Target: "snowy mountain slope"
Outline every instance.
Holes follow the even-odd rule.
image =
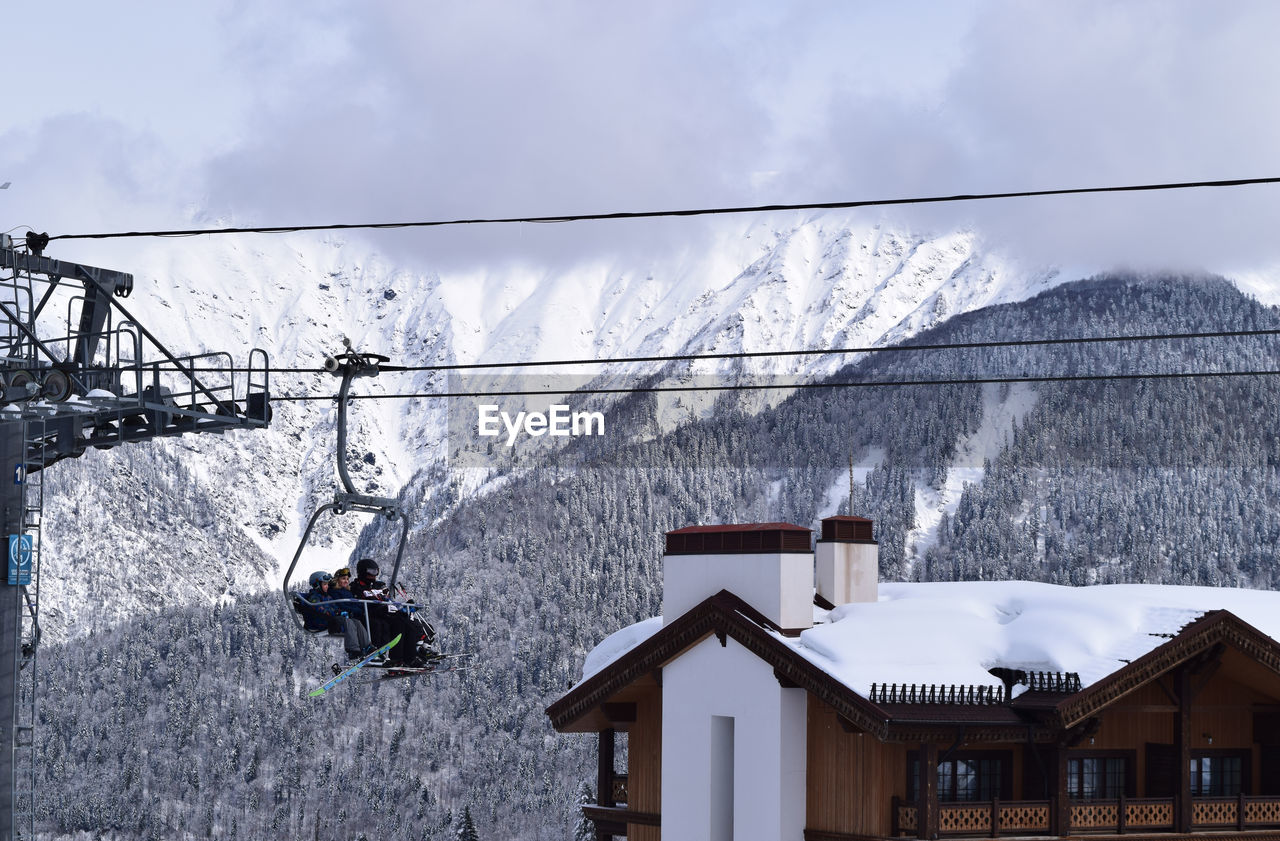
[[[262,837],[348,802],[347,823],[389,837],[448,824],[447,811],[467,802],[488,804],[487,821],[520,837],[564,838],[574,821],[573,793],[595,766],[595,740],[554,735],[543,710],[580,678],[584,655],[609,634],[661,609],[661,533],[688,523],[784,519],[805,524],[844,501],[847,453],[878,470],[860,471],[850,508],[874,518],[884,579],[1088,582],[1136,581],[1278,589],[1274,537],[1280,533],[1280,381],[1212,378],[1203,382],[1041,384],[1033,386],[806,390],[754,418],[725,413],[637,445],[585,440],[529,475],[507,475],[489,497],[463,500],[439,525],[414,535],[407,555],[415,586],[449,650],[474,652],[474,668],[438,680],[357,688],[319,707],[303,694],[318,683],[341,644],[293,633],[274,593],[246,596],[225,609],[171,609],[42,654],[40,790],[60,793],[41,813],[52,837],[150,832],[157,801],[168,804],[161,833],[209,836],[209,826],[238,821],[238,837]],[[1138,324],[1152,332],[1280,327],[1280,312],[1260,306],[1213,279],[1113,277],[1062,286],[1027,301],[948,320],[921,338],[936,343],[1129,332]],[[1145,346],[1091,347],[1073,354],[1057,348],[990,354],[982,360],[1006,371],[1125,370],[1154,360]],[[981,484],[964,487],[953,513],[944,512],[923,562],[910,565],[906,542],[919,522],[916,484],[922,475],[938,490],[986,458]],[[1277,355],[1280,341],[1207,342],[1155,360],[1158,369],[1258,366]],[[970,354],[894,354],[869,358],[859,370],[870,378],[904,378],[922,369],[955,378],[974,365]],[[333,763],[283,762],[314,744],[334,745]],[[148,487],[180,488],[182,464],[160,464]],[[412,479],[404,492],[416,512],[431,474]],[[147,798],[118,798],[120,780],[147,787]],[[638,395],[617,406],[618,415],[650,398]],[[178,534],[168,519],[148,534]],[[386,808],[387,803],[415,803],[417,812]],[[136,503],[163,517],[155,498]],[[351,715],[372,707],[391,715]]]
[[[937,530],[943,515],[954,515],[965,487],[982,481],[986,460],[996,458],[1007,446],[1016,426],[1036,404],[1037,394],[1029,384],[1021,383],[1005,388],[992,384],[983,385],[983,416],[980,428],[961,440],[942,486],[937,489],[922,481],[916,481],[916,526],[907,536],[907,544],[912,560],[921,559],[937,540]]]
[[[873,345],[909,336],[957,313],[1034,294],[1059,280],[1052,272],[1030,277],[979,249],[975,236],[961,233],[929,238],[862,226],[825,214],[777,227],[758,220],[724,228],[712,249],[697,255],[658,255],[645,266],[585,264],[565,268],[515,267],[446,275],[394,266],[357,241],[301,236],[191,239],[150,245],[126,266],[138,278],[129,308],[174,351],[227,350],[242,365],[251,346],[267,349],[274,367],[314,368],[347,337],[361,350],[384,353],[396,364],[415,365]],[[277,402],[272,429],[217,438],[156,442],[129,454],[109,453],[55,467],[65,491],[49,497],[46,515],[43,597],[53,635],[87,627],[70,607],[91,595],[96,578],[75,571],[101,568],[118,595],[93,622],[109,622],[172,603],[201,602],[278,584],[307,518],[336,488],[333,464],[335,409],[329,401]],[[474,490],[446,471],[447,401],[422,398],[352,403],[351,470],[361,491],[394,495],[415,475],[431,476],[415,496],[438,507]],[[834,372],[848,357],[803,356],[742,361],[720,360],[666,368],[667,379],[764,375],[806,379]],[[129,461],[185,466],[183,485],[165,499],[171,524],[120,498],[158,489],[123,476]],[[353,516],[322,524],[300,564],[303,573],[344,563],[364,523]],[[357,381],[354,394],[439,392],[456,379],[439,372],[415,372]],[[271,376],[275,396],[331,395],[338,380],[322,373],[281,373]],[[608,385],[632,384],[655,364],[577,369]],[[711,398],[680,395],[662,421],[668,427],[709,412]],[[110,515],[108,532],[94,526],[74,500],[91,498]],[[149,563],[151,581],[142,588],[120,573],[121,564]],[[500,371],[464,380],[499,388],[513,376]],[[767,391],[743,406],[754,411],[786,395]],[[120,544],[140,546],[139,535],[155,537],[147,553],[121,553]]]

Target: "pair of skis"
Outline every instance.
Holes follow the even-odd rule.
[[[468,667],[464,660],[470,654],[451,654],[442,656],[429,665],[422,667],[375,665],[371,667],[384,672],[378,679],[382,680],[412,677],[430,674],[457,671]],[[398,634],[388,642],[346,669],[339,672],[324,684],[308,693],[308,697],[318,697],[352,677],[396,646],[402,637]]]
[[[458,671],[469,668],[469,664],[463,659],[472,656],[467,653],[438,654],[430,664],[421,667],[399,666],[372,666],[380,673],[373,680],[387,680]]]

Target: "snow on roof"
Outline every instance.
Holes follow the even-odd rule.
[[[660,630],[663,623],[662,616],[657,616],[623,628],[611,634],[589,652],[584,662],[582,680],[587,680]]]
[[[1000,686],[987,669],[999,666],[1035,671],[1078,672],[1082,686],[1090,685],[1166,642],[1174,633],[1207,611],[1225,609],[1274,639],[1280,640],[1280,593],[1240,589],[1134,584],[1073,587],[1021,581],[991,582],[881,583],[878,602],[841,605],[828,613],[826,621],[794,638],[778,636],[798,653],[865,698],[873,683]],[[662,628],[660,616],[614,632],[586,657],[583,680],[593,676]]]

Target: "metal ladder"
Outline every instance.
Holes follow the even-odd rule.
[[[20,666],[15,676],[17,705],[14,733],[14,831],[17,838],[35,839],[36,704],[38,696],[38,660],[40,629],[38,620],[40,551],[44,496],[43,491],[44,470],[28,471],[22,481],[23,533],[31,538],[30,582],[22,588],[25,609],[20,614]],[[46,438],[43,420],[29,419],[23,423],[24,449],[30,463],[43,464]]]

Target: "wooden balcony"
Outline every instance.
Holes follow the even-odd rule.
[[[583,814],[594,823],[597,838],[609,838],[617,836],[626,836],[628,824],[643,826],[660,826],[660,815],[653,813],[632,810],[628,808],[628,775],[615,773],[608,776],[607,786],[610,797],[605,804],[587,804],[582,807]]]
[[[1052,801],[994,801],[983,802],[939,803],[938,834],[947,838],[1049,835]],[[1070,834],[1172,833],[1174,829],[1174,798],[1121,798],[1117,800],[1074,801],[1069,808]],[[1280,828],[1280,796],[1240,796],[1236,797],[1196,798],[1192,800],[1192,830],[1203,832],[1242,831]],[[893,835],[900,837],[917,837],[917,807],[895,799]]]

